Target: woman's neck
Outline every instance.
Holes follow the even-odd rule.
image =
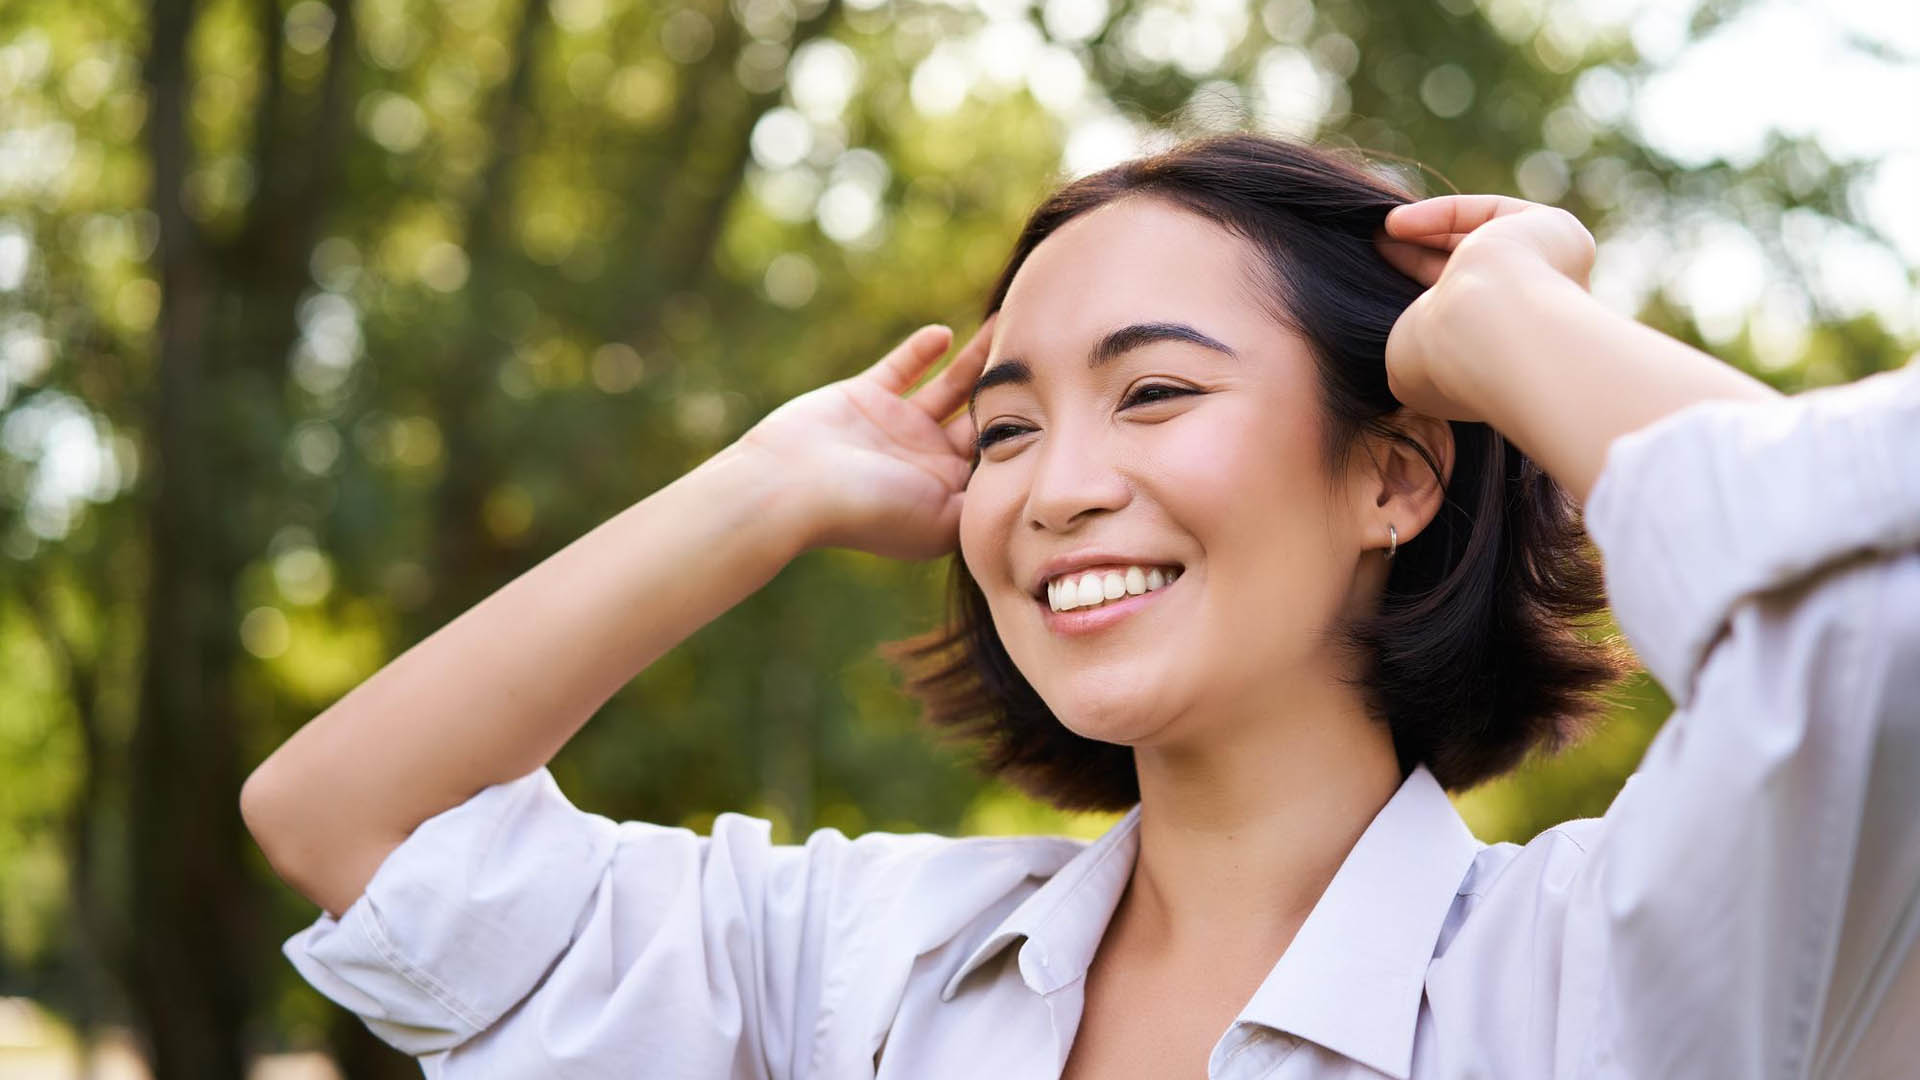
[[[1203,955],[1228,943],[1271,949],[1277,956],[1324,891],[1355,843],[1403,781],[1389,731],[1342,691],[1316,703],[1294,696],[1291,706],[1214,730],[1201,746],[1135,748],[1141,791],[1138,856],[1121,910],[1134,937],[1171,956]]]

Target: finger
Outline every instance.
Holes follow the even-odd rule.
[[[1391,237],[1402,240],[1427,242],[1450,249],[1466,234],[1497,217],[1541,205],[1503,195],[1476,194],[1440,196],[1396,207],[1386,215],[1385,228]]]
[[[1588,276],[1596,256],[1596,244],[1593,236],[1573,214],[1560,208],[1551,207],[1529,218],[1533,226],[1532,233],[1541,252],[1554,267],[1574,280],[1584,288],[1588,286]]]
[[[973,418],[968,414],[963,412],[943,425],[943,430],[954,452],[970,461],[975,448],[976,434]]]
[[[1384,238],[1376,238],[1376,247],[1389,264],[1403,274],[1424,286],[1432,286],[1438,279],[1449,257],[1447,252],[1422,245]]]
[[[954,491],[964,491],[968,486],[973,470],[972,462],[968,459],[956,457],[948,459],[948,483]]]
[[[983,370],[991,344],[996,312],[986,319],[943,371],[910,397],[935,419],[945,418],[970,398],[973,385]]]
[[[1399,206],[1390,211],[1385,220],[1386,231],[1394,238],[1405,240],[1438,240],[1461,237],[1496,217],[1520,211],[1536,204],[1502,195],[1473,194],[1441,196]]]
[[[960,546],[960,534],[959,529],[964,501],[964,490],[955,490],[949,497],[940,514],[938,529],[942,537],[935,555],[943,555],[957,551]]]
[[[868,380],[894,394],[903,393],[945,352],[951,340],[952,331],[943,325],[928,325],[920,328],[857,377]]]

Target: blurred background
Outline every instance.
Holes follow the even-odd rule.
[[[1564,0],[10,0],[0,8],[0,1078],[409,1078],[419,1071],[298,980],[277,947],[318,911],[272,878],[236,815],[240,780],[287,735],[389,659],[551,552],[699,462],[789,396],[860,368],[922,321],[969,332],[1021,218],[1053,184],[1182,135],[1245,127],[1366,148],[1424,190],[1502,191],[1569,207],[1601,237],[1597,294],[1791,392],[1901,365],[1920,343],[1920,8],[1903,0]],[[1055,815],[969,773],[964,756],[929,739],[874,646],[936,622],[945,567],[816,552],[622,690],[553,766],[576,803],[604,814],[705,827],[721,809],[765,815],[786,840],[816,828],[1096,834],[1112,819]],[[1602,811],[1671,707],[1643,676],[1621,695],[1616,716],[1580,748],[1459,798],[1483,840],[1525,840],[1548,823]]]

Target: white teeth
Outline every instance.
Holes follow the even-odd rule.
[[[1066,611],[1095,606],[1131,595],[1139,595],[1160,588],[1176,579],[1178,571],[1164,572],[1158,568],[1144,569],[1138,565],[1126,567],[1123,571],[1096,571],[1066,576],[1046,584],[1048,606],[1055,611]]]
[[[1076,606],[1089,606],[1099,603],[1104,597],[1100,574],[1091,572],[1079,577],[1076,589]]]

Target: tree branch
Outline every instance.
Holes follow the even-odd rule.
[[[153,0],[150,21],[150,43],[142,71],[149,101],[144,134],[152,168],[152,204],[159,221],[159,239],[156,251],[163,279],[194,261],[204,239],[183,205],[184,180],[191,162],[191,150],[185,123],[187,84],[185,44],[194,16],[194,0]]]
[[[781,99],[780,89],[747,95],[737,125],[718,133],[715,125],[703,125],[702,132],[712,141],[724,140],[710,175],[699,179],[707,181],[680,185],[692,205],[681,211],[663,214],[658,256],[665,266],[699,267],[696,276],[708,272],[712,264],[711,256],[735,196],[744,182],[746,168],[751,158],[751,133],[758,120]],[[839,9],[839,0],[828,0],[815,15],[795,27],[791,41],[793,51],[827,32]],[[731,79],[733,63],[728,63],[726,77]]]
[[[737,84],[734,67],[743,44],[738,22],[728,14],[706,61],[689,75],[668,130],[668,145],[652,157],[660,166],[646,172],[627,198],[633,206],[652,200],[666,205],[647,219],[652,226],[644,240],[622,246],[637,256],[616,279],[651,283],[650,292],[623,306],[628,314],[619,339],[638,342],[653,336],[664,284],[640,272],[642,265],[691,268],[688,277],[697,281],[711,272],[711,257],[734,199],[743,183],[751,154],[750,139],[754,124],[781,99],[782,89],[745,95],[729,123],[717,123],[701,106]],[[790,42],[793,51],[826,33],[839,13],[839,0],[827,0],[816,13],[795,25]],[[696,175],[687,172],[689,161],[712,159],[717,165]],[[717,150],[705,155],[698,149],[703,142]]]
[[[319,211],[341,170],[347,136],[351,78],[356,65],[354,6],[350,0],[329,0],[329,8],[335,20],[328,46],[328,60],[320,97],[320,113],[312,126],[313,138],[306,143],[308,156],[307,167],[302,170],[303,185],[296,189],[292,201],[297,209],[297,219],[307,224],[308,247],[319,224]]]
[[[253,0],[256,32],[259,36],[264,72],[264,87],[255,111],[250,161],[259,179],[251,195],[241,228],[234,238],[234,247],[244,260],[247,251],[260,247],[266,224],[270,219],[267,208],[280,205],[279,195],[289,182],[288,170],[279,151],[279,133],[285,93],[285,78],[281,31],[281,13],[277,0]]]
[[[464,240],[472,270],[465,292],[468,315],[459,338],[442,359],[436,406],[448,459],[462,464],[445,472],[433,495],[433,561],[436,571],[430,602],[419,612],[416,627],[435,628],[457,615],[473,598],[453,595],[444,583],[498,580],[504,571],[502,550],[484,526],[482,512],[487,492],[499,474],[499,448],[476,432],[477,403],[493,381],[491,370],[482,371],[492,358],[495,321],[487,317],[510,254],[507,239],[512,207],[514,169],[529,140],[534,71],[539,45],[552,21],[548,0],[527,0],[512,42],[512,68],[489,107],[489,126],[494,138],[480,180],[465,208]]]

